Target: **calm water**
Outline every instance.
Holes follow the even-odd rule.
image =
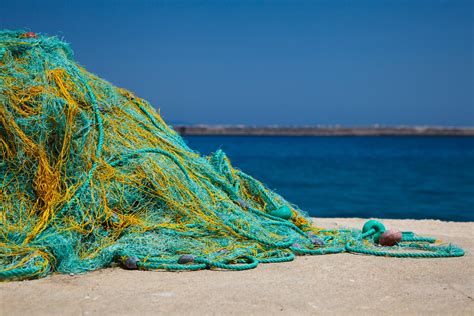
[[[313,216],[328,217],[430,218],[461,221],[474,221],[474,138],[449,137],[241,137],[187,136],[186,139],[190,147],[206,155],[220,148],[226,152],[234,166],[255,177]]]

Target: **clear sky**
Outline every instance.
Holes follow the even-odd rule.
[[[474,0],[421,0],[285,1],[57,1],[0,0],[0,27],[9,29],[26,28],[32,31],[61,36],[72,45],[77,60],[89,70],[117,85],[133,91],[161,109],[162,117],[171,122],[223,124],[344,125],[429,125],[474,126],[474,73],[473,54],[474,28],[473,24]]]

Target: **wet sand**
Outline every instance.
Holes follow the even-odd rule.
[[[348,254],[297,257],[294,262],[275,264],[262,264],[255,269],[241,272],[225,271],[165,272],[127,271],[119,268],[107,269],[81,275],[54,275],[44,279],[31,281],[0,283],[0,315],[97,315],[130,314],[141,315],[164,314],[248,314],[259,315],[282,314],[389,314],[474,314],[474,222],[465,223],[428,220],[382,220],[387,227],[413,231],[419,234],[434,236],[446,242],[451,242],[463,247],[467,252],[464,257],[440,259],[405,259],[374,257]],[[323,227],[362,227],[365,219],[314,219],[315,225]]]

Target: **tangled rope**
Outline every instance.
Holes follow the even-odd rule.
[[[448,257],[464,255],[462,249],[453,246],[431,245],[435,240],[406,233],[395,247],[383,247],[377,244],[377,237],[383,230],[379,224],[359,230],[324,230],[313,226],[310,219],[303,211],[240,170],[235,169],[221,150],[206,158],[189,148],[181,137],[169,127],[146,101],[91,74],[78,65],[68,44],[56,38],[22,31],[1,31],[0,36],[0,252],[0,280],[13,280],[43,277],[51,273],[80,273],[117,265],[130,269],[194,270],[207,269],[245,270],[257,267],[259,263],[274,263],[292,261],[296,255],[316,255],[346,252],[395,257]]]

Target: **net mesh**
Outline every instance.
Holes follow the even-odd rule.
[[[129,268],[178,270],[187,269],[216,268],[245,269],[254,267],[260,262],[275,262],[292,260],[294,252],[321,253],[342,252],[349,237],[355,239],[358,232],[324,231],[312,226],[306,214],[255,179],[232,166],[224,152],[217,151],[207,158],[189,148],[181,137],[166,124],[150,104],[126,90],[118,88],[88,72],[75,62],[69,45],[58,38],[18,31],[1,31],[0,36],[0,253],[0,276],[3,280],[42,277],[52,272],[77,273],[94,270],[120,263]]]

